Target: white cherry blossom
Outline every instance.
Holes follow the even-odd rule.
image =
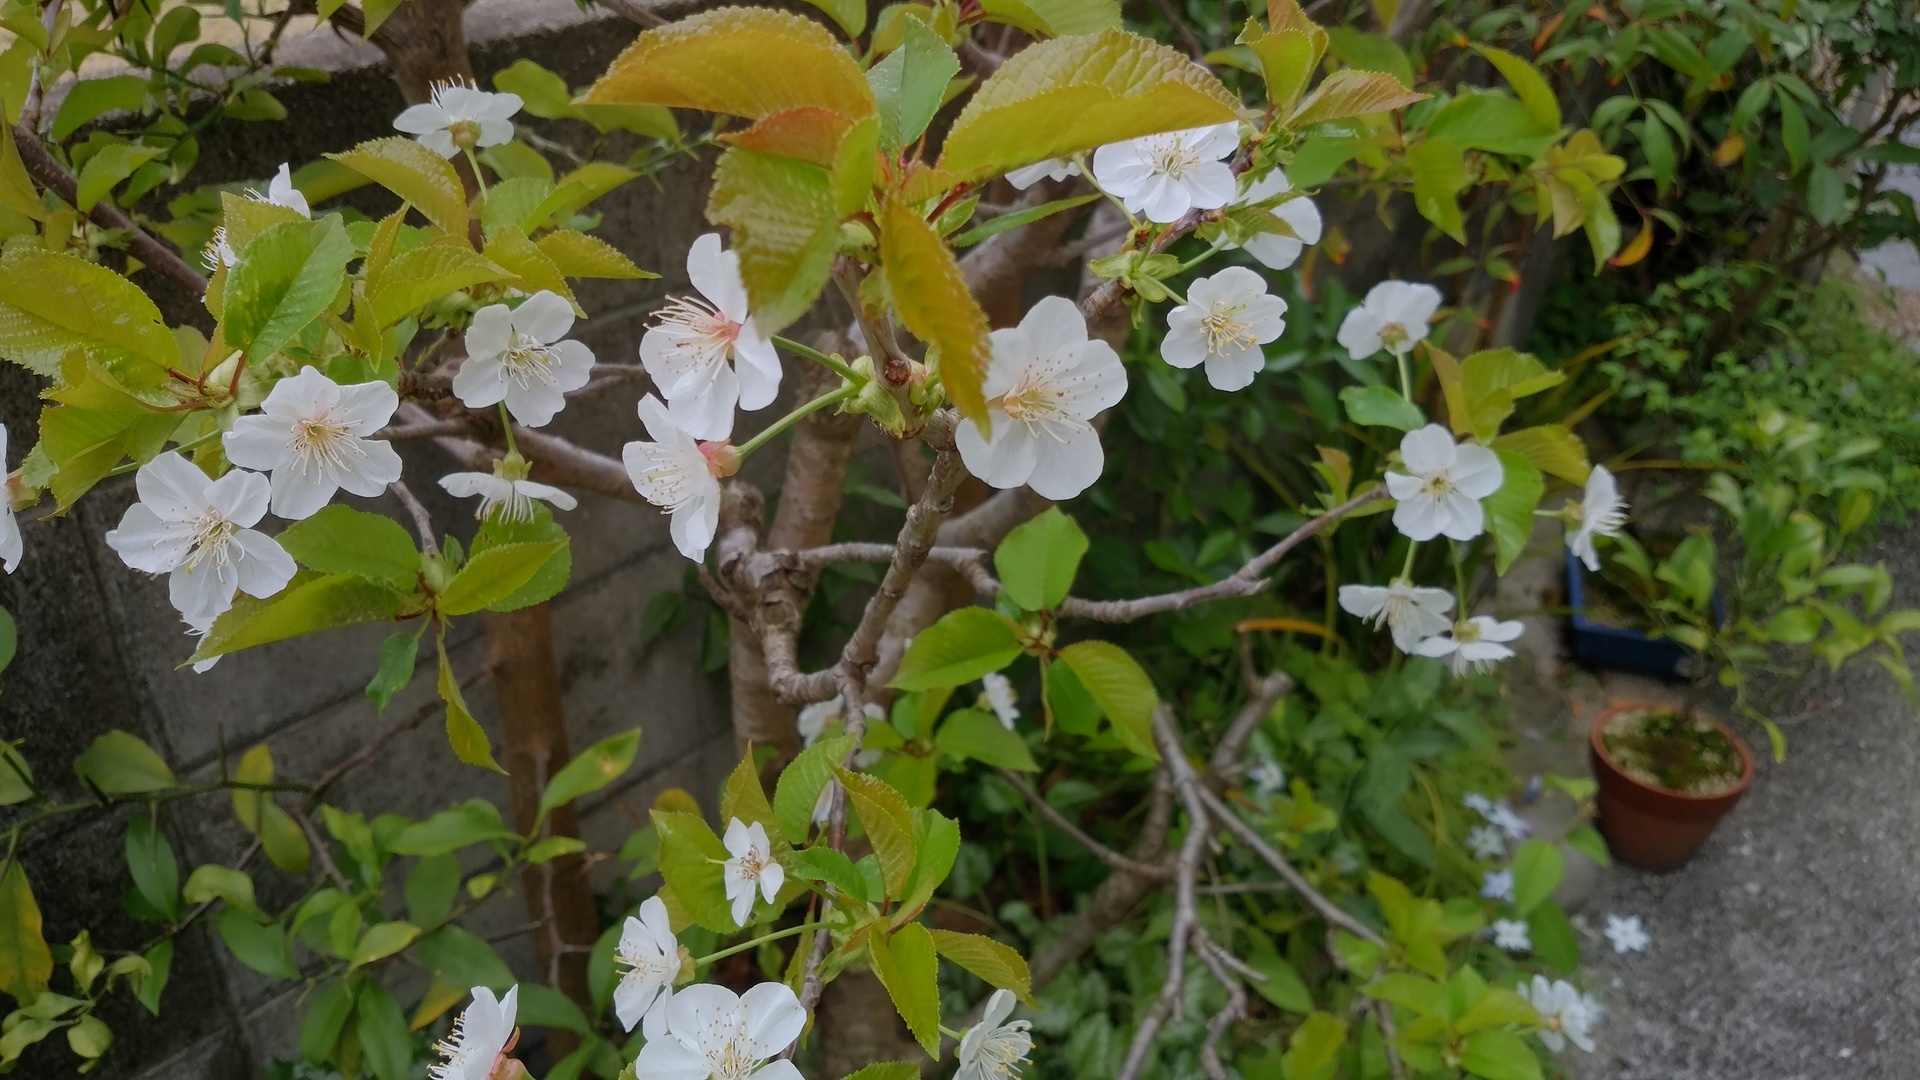
[[[1479,894],[1484,898],[1511,902],[1514,898],[1514,876],[1511,870],[1488,871],[1483,874],[1483,884]]]
[[[1604,466],[1595,465],[1590,472],[1581,500],[1566,502],[1562,512],[1568,528],[1565,539],[1567,547],[1594,573],[1600,570],[1600,561],[1595,545],[1595,537],[1617,537],[1626,524],[1627,504],[1620,498],[1615,477]]]
[[[760,822],[746,823],[736,817],[731,820],[722,839],[731,857],[723,865],[724,888],[736,923],[744,928],[748,923],[757,890],[767,902],[772,903],[784,882],[784,868],[773,858],[766,829]]]
[[[448,1036],[437,1044],[435,1049],[443,1060],[427,1068],[429,1080],[488,1080],[516,1039],[517,986],[511,988],[498,1000],[488,987],[477,986],[471,989],[472,1002],[456,1020]]]
[[[231,268],[238,264],[238,256],[230,244],[225,226],[219,226],[214,229],[211,237],[201,254],[202,263],[210,272],[215,272],[222,268]]]
[[[0,477],[0,562],[9,574],[15,571],[23,557],[24,546],[22,533],[14,511],[9,491],[10,486]],[[0,473],[4,473],[8,444],[8,435],[4,425],[0,425]]]
[[[1256,271],[1235,265],[1193,282],[1187,291],[1187,302],[1171,310],[1167,316],[1168,330],[1161,344],[1161,357],[1173,367],[1187,369],[1204,363],[1208,381],[1216,390],[1235,391],[1248,387],[1266,364],[1262,345],[1277,339],[1285,330],[1286,300],[1268,293],[1266,282]]]
[[[253,199],[294,210],[303,217],[311,218],[311,210],[305,195],[293,185],[289,165],[283,162],[264,195],[253,191],[248,194]]]
[[[765,408],[775,400],[781,378],[781,364],[769,337],[759,329],[750,311],[737,253],[723,249],[718,233],[699,236],[688,252],[687,271],[698,296],[674,298],[642,337],[639,354],[642,364],[689,433],[700,439],[723,439],[732,431],[734,407],[749,411]]]
[[[615,953],[615,967],[624,969],[613,995],[615,1012],[625,1030],[631,1031],[645,1019],[644,1034],[650,1039],[658,1037],[665,1031],[665,1013],[673,993],[672,987],[681,970],[680,950],[664,902],[656,895],[640,904],[638,916],[626,918]]]
[[[761,982],[737,997],[732,991],[714,984],[694,984],[676,992],[665,1010],[664,1031],[659,1037],[648,1037],[633,1065],[638,1076],[655,1080],[803,1080],[801,1072],[788,1060],[771,1060],[794,1041],[805,1027],[807,1015],[792,990],[780,982]]]
[[[1515,653],[1504,643],[1514,641],[1523,634],[1524,626],[1518,621],[1500,621],[1488,616],[1475,616],[1454,624],[1449,635],[1439,635],[1422,640],[1411,650],[1412,654],[1446,661],[1454,675],[1461,676],[1473,671],[1486,672],[1497,662],[1512,657]],[[1519,821],[1520,835],[1524,835],[1525,823]]]
[[[989,672],[981,680],[986,701],[1005,728],[1011,731],[1022,714],[1018,702],[1018,694],[1010,679],[998,672]]]
[[[275,540],[251,528],[267,513],[271,487],[264,476],[236,469],[215,481],[176,451],[165,451],[140,468],[135,477],[140,500],[127,509],[118,527],[104,538],[129,567],[152,574],[169,573],[171,602],[190,623],[211,621],[230,607],[237,590],[262,599],[278,593],[297,571],[294,561]]]
[[[1652,942],[1639,916],[1622,917],[1610,914],[1606,917],[1605,936],[1618,954],[1630,952],[1646,951]]]
[[[1527,822],[1523,819],[1505,803],[1501,802],[1494,805],[1485,816],[1490,826],[1499,830],[1508,837],[1516,840],[1525,839],[1530,833],[1531,829]]]
[[[1501,830],[1491,825],[1478,825],[1469,830],[1466,839],[1467,846],[1477,860],[1496,860],[1504,857],[1506,853],[1506,842]]]
[[[1417,542],[1443,535],[1458,541],[1473,540],[1485,530],[1484,513],[1479,501],[1497,492],[1504,480],[1504,469],[1493,450],[1474,444],[1456,444],[1448,429],[1436,423],[1405,434],[1399,446],[1405,473],[1390,471],[1384,476],[1390,495],[1397,501],[1392,522],[1402,534]]]
[[[1007,1021],[1016,1004],[1016,996],[1007,989],[998,989],[990,996],[980,1022],[962,1034],[957,1052],[958,1068],[954,1080],[1010,1080],[1020,1075],[1020,1066],[1025,1063],[1033,1045],[1029,1021]]]
[[[260,413],[239,418],[222,439],[228,459],[236,466],[271,473],[272,513],[292,521],[309,517],[326,505],[340,488],[359,496],[377,496],[402,475],[402,460],[389,442],[369,437],[387,425],[398,406],[397,392],[384,382],[376,381],[341,386],[315,368],[307,367],[275,384],[262,403]]]
[[[810,746],[821,737],[829,724],[841,720],[843,715],[843,699],[839,693],[825,701],[812,703],[800,709],[796,722],[797,730],[804,746]],[[886,710],[876,703],[868,702],[863,705],[863,711],[869,722],[884,722],[887,717]]]
[[[1523,921],[1511,919],[1497,919],[1490,925],[1489,934],[1496,948],[1512,952],[1529,952],[1532,948],[1528,925]]]
[[[507,523],[528,522],[535,518],[535,501],[544,501],[561,510],[573,510],[577,504],[575,498],[565,490],[525,479],[527,467],[524,459],[515,462],[512,456],[494,461],[494,472],[458,472],[443,477],[438,481],[441,487],[457,498],[479,497],[481,501],[474,517],[480,521],[496,520]]]
[[[1461,800],[1463,805],[1481,815],[1483,818],[1490,814],[1495,803],[1492,799],[1480,792],[1470,792],[1463,796]]]
[[[1016,189],[1025,190],[1042,180],[1062,181],[1081,174],[1078,164],[1069,158],[1054,158],[1028,166],[1016,169],[1005,174],[1005,179]]]
[[[1117,353],[1103,341],[1089,339],[1079,307],[1065,297],[1050,296],[1037,303],[1016,327],[991,332],[992,353],[983,383],[992,435],[983,439],[974,423],[962,422],[956,432],[956,443],[968,470],[994,488],[1015,488],[1024,484],[1046,499],[1064,500],[1077,495],[1099,478],[1105,457],[1091,419],[1122,400],[1128,379]]]
[[[1402,356],[1428,335],[1430,323],[1442,300],[1439,290],[1428,284],[1389,280],[1377,283],[1369,291],[1362,304],[1347,313],[1337,334],[1337,342],[1348,350],[1352,359],[1364,359],[1384,350]]]
[[[719,479],[737,467],[737,458],[726,443],[700,443],[680,426],[677,418],[660,400],[649,393],[638,405],[639,416],[653,441],[634,441],[624,445],[622,459],[631,482],[644,498],[670,513],[670,532],[677,549],[689,559],[699,563],[715,537],[722,494]]]
[[[1590,1036],[1590,1027],[1599,1020],[1598,1006],[1569,982],[1561,980],[1551,982],[1541,975],[1535,975],[1530,985],[1522,982],[1514,991],[1532,1006],[1540,1018],[1541,1027],[1535,1033],[1548,1049],[1555,1052],[1563,1050],[1569,1041],[1584,1051],[1593,1052],[1595,1045]]]
[[[197,639],[204,637],[211,628],[215,618],[187,621],[189,637]],[[198,661],[192,664],[192,671],[197,674],[203,673],[214,667],[222,657],[216,656],[209,659]]]
[[[1091,166],[1100,188],[1120,199],[1130,212],[1141,213],[1155,223],[1173,223],[1192,209],[1209,210],[1225,207],[1236,195],[1237,180],[1226,160],[1239,146],[1238,124],[1231,122],[1201,128],[1158,134],[1100,147],[1095,152]]]
[[[565,339],[576,317],[570,304],[558,294],[542,290],[512,309],[503,304],[486,306],[475,313],[466,336],[468,355],[453,379],[452,390],[468,408],[487,408],[503,401],[516,422],[529,427],[544,427],[565,405],[565,395],[588,383],[595,358],[583,343]]]
[[[396,130],[413,135],[426,147],[444,158],[453,159],[464,150],[482,148],[509,142],[515,134],[511,119],[522,107],[522,99],[515,94],[487,92],[469,84],[450,82],[434,84],[430,101],[410,106],[394,120]]]
[[[1449,614],[1456,600],[1448,590],[1414,586],[1405,579],[1397,579],[1385,587],[1366,585],[1342,585],[1337,592],[1341,609],[1378,627],[1384,622],[1390,629],[1395,646],[1408,653],[1420,641],[1446,631],[1452,623]]]
[[[1305,247],[1318,242],[1323,235],[1324,225],[1322,217],[1312,199],[1304,195],[1275,204],[1267,210],[1293,230],[1293,237],[1275,233],[1262,233],[1249,239],[1242,247],[1256,260],[1273,270],[1286,270],[1297,260]],[[1276,167],[1264,177],[1252,183],[1234,202],[1234,206],[1254,206],[1290,192],[1291,185],[1283,170]]]

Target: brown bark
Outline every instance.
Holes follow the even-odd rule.
[[[520,610],[486,615],[488,649],[502,721],[504,763],[510,777],[515,828],[524,834],[535,829],[541,795],[549,778],[571,758],[553,649],[549,604],[537,604]],[[530,921],[538,927],[534,935],[541,981],[561,991],[584,1009],[592,1009],[587,976],[587,956],[599,933],[598,918],[582,855],[571,855],[527,868],[521,877]],[[548,814],[543,836],[580,836],[576,807],[569,803]],[[569,1030],[548,1029],[548,1045],[556,1058],[578,1046],[578,1036]]]
[[[845,969],[825,987],[816,1013],[816,1031],[829,1034],[818,1040],[820,1057],[813,1074],[825,1077],[843,1077],[877,1061],[903,1061],[926,1060],[906,1028],[880,980],[865,966]]]

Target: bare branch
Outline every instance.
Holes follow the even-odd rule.
[[[1253,688],[1252,696],[1243,706],[1209,758],[1208,773],[1212,785],[1234,782],[1243,766],[1241,760],[1253,733],[1281,699],[1291,690],[1293,682],[1290,676],[1277,672],[1261,678]]]
[[[1370,927],[1334,904],[1315,888],[1281,854],[1224,802],[1222,798],[1202,788],[1202,798],[1212,816],[1251,849],[1331,925],[1344,929],[1371,943],[1385,945],[1384,939]]]
[[[1202,926],[1195,925],[1194,932],[1196,953],[1228,996],[1228,1004],[1209,1021],[1206,1038],[1200,1050],[1201,1066],[1211,1080],[1228,1080],[1229,1074],[1219,1056],[1218,1045],[1228,1030],[1246,1016],[1248,1000],[1240,981],[1228,972],[1230,966],[1244,973],[1246,968],[1210,938]]]
[[[1140,875],[1157,879],[1165,879],[1169,874],[1165,866],[1138,861],[1108,847],[1093,838],[1054,807],[1040,794],[1015,773],[1001,768],[998,773],[1012,786],[1051,824],[1063,832],[1115,871]]]
[[[439,549],[430,515],[403,480],[396,480],[389,485],[389,490],[401,504],[411,518],[422,549],[427,555],[438,555]]]

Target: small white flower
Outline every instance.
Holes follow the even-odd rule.
[[[1512,902],[1514,895],[1514,878],[1511,870],[1486,871],[1483,876],[1483,885],[1479,894],[1484,898]]]
[[[772,903],[784,882],[784,869],[772,856],[767,832],[761,822],[745,823],[736,817],[731,820],[724,835],[724,844],[731,856],[723,865],[725,893],[732,906],[733,919],[744,929],[752,910],[756,888],[767,902]]]
[[[1639,916],[1622,917],[1608,914],[1604,935],[1613,946],[1617,954],[1646,951],[1652,942]]]
[[[1485,817],[1489,825],[1501,831],[1508,837],[1515,840],[1525,839],[1531,832],[1529,824],[1503,802],[1494,805]],[[1516,626],[1518,623],[1506,624]]]
[[[1294,235],[1290,237],[1275,233],[1262,233],[1249,239],[1243,246],[1249,255],[1271,269],[1284,271],[1296,261],[1306,246],[1316,243],[1321,239],[1324,227],[1321,215],[1311,197],[1301,196],[1276,204],[1268,210],[1292,229]],[[1291,191],[1291,185],[1283,170],[1277,167],[1252,185],[1233,202],[1236,207],[1256,205]]]
[[[1016,327],[991,331],[992,352],[983,385],[992,435],[983,439],[974,423],[961,423],[956,432],[957,446],[969,471],[991,486],[1004,489],[1027,485],[1040,496],[1058,501],[1076,496],[1100,477],[1105,457],[1091,419],[1119,402],[1127,390],[1127,375],[1116,352],[1105,341],[1089,339],[1079,307],[1065,297],[1049,296],[1038,302]]]
[[[715,537],[722,494],[719,480],[732,452],[724,443],[700,443],[678,425],[676,418],[660,400],[649,393],[638,405],[639,416],[653,441],[634,441],[624,445],[622,459],[631,482],[644,498],[670,513],[670,532],[678,550],[689,559],[699,563]]]
[[[643,365],[690,434],[699,439],[724,439],[731,433],[735,406],[750,412],[764,408],[775,400],[781,378],[781,364],[769,337],[760,331],[750,311],[737,253],[724,250],[718,233],[708,233],[696,239],[687,256],[688,278],[700,296],[674,298],[644,335],[638,352]]]
[[[1338,603],[1348,613],[1369,621],[1377,628],[1383,621],[1390,627],[1395,646],[1408,653],[1421,640],[1446,631],[1452,623],[1448,615],[1456,600],[1448,590],[1414,586],[1403,578],[1385,587],[1365,585],[1342,585],[1338,591]]]
[[[1542,1043],[1555,1053],[1563,1050],[1568,1040],[1584,1051],[1593,1052],[1594,1044],[1590,1036],[1590,1027],[1600,1019],[1591,999],[1564,980],[1550,982],[1544,976],[1535,975],[1530,986],[1524,982],[1515,988],[1516,993],[1530,1004],[1539,1016],[1541,1026],[1536,1032]]]
[[[465,149],[482,148],[509,142],[515,133],[511,119],[522,107],[522,99],[515,94],[486,92],[467,84],[449,82],[434,85],[430,101],[408,107],[393,122],[397,130],[415,136],[419,142],[444,158],[453,159]]]
[[[1078,164],[1069,158],[1054,158],[1007,172],[1004,177],[1015,189],[1026,190],[1043,179],[1058,182],[1081,174]]]
[[[1479,825],[1469,830],[1466,839],[1467,845],[1477,860],[1498,860],[1506,855],[1505,839],[1500,829],[1490,825]]]
[[[214,229],[210,240],[202,252],[202,262],[210,272],[215,272],[222,268],[231,268],[238,264],[238,255],[230,245],[226,228],[220,225]]]
[[[1493,922],[1490,928],[1490,935],[1495,946],[1500,949],[1512,952],[1527,952],[1532,950],[1529,929],[1526,923],[1518,920],[1498,919]]]
[[[672,988],[681,968],[679,948],[664,902],[655,895],[640,904],[638,917],[627,917],[615,953],[615,966],[625,969],[614,991],[613,998],[616,1014],[625,1030],[630,1031],[644,1019],[646,1026],[643,1033],[650,1039],[659,1037],[665,1030],[665,1013],[673,993]]]
[[[1010,679],[998,672],[990,672],[981,678],[985,698],[1004,727],[1011,732],[1022,714],[1018,704],[1018,694]]]
[[[1236,266],[1194,281],[1187,292],[1187,303],[1174,308],[1167,316],[1168,331],[1161,344],[1161,357],[1173,367],[1187,369],[1204,363],[1208,382],[1218,390],[1235,391],[1248,387],[1266,364],[1261,346],[1278,338],[1285,330],[1286,300],[1268,294],[1265,280],[1253,270]]]
[[[1454,624],[1450,636],[1444,635],[1428,638],[1418,643],[1410,653],[1414,655],[1446,660],[1453,674],[1461,677],[1471,671],[1487,672],[1498,661],[1512,657],[1515,653],[1503,643],[1516,640],[1525,629],[1519,621],[1499,621],[1487,616],[1476,616]],[[1515,819],[1522,831],[1518,834],[1524,836],[1525,824]]]
[[[1005,989],[998,989],[990,997],[980,1023],[962,1033],[957,1053],[959,1066],[954,1080],[1009,1080],[1017,1077],[1033,1046],[1029,1021],[1022,1020],[1007,1022],[1016,1004],[1015,994]]]
[[[562,510],[572,510],[578,505],[573,496],[561,489],[513,476],[505,458],[495,462],[493,473],[465,472],[450,474],[438,480],[441,487],[457,498],[481,497],[475,516],[480,521],[497,520],[509,523],[532,521],[535,515],[535,500],[545,501]]]
[[[167,451],[140,468],[135,478],[140,500],[128,508],[117,529],[107,532],[105,540],[131,568],[153,574],[170,573],[170,599],[190,623],[211,621],[230,607],[236,590],[262,599],[277,594],[297,571],[294,561],[275,540],[251,528],[267,513],[271,487],[264,476],[236,469],[215,481],[176,451]]]
[[[431,1080],[487,1080],[515,1040],[517,1005],[517,985],[498,1000],[488,987],[478,986],[471,989],[472,1003],[455,1021],[452,1030],[435,1048],[444,1060],[428,1067],[427,1073]]]
[[[214,619],[191,620],[187,621],[189,636],[193,638],[202,638],[212,627]],[[192,666],[193,672],[197,674],[206,672],[215,666],[222,657],[216,656],[212,658],[196,662]]]
[[[294,210],[303,217],[311,218],[311,211],[305,195],[292,184],[289,164],[283,163],[275,176],[270,182],[266,193],[249,192],[249,198]]]
[[[1490,814],[1494,805],[1494,801],[1480,792],[1471,792],[1461,797],[1462,804],[1478,813],[1484,818]]]
[[[565,406],[565,395],[588,383],[595,357],[580,341],[564,340],[575,319],[569,302],[553,292],[542,290],[514,309],[498,303],[476,311],[466,336],[468,355],[453,379],[452,390],[468,408],[481,409],[503,402],[516,421],[529,427],[543,427]]]
[[[1428,335],[1430,323],[1442,300],[1439,290],[1428,284],[1390,280],[1379,282],[1370,290],[1360,306],[1348,312],[1337,334],[1337,342],[1348,350],[1352,359],[1362,360],[1384,350],[1399,355],[1404,354]]]
[[[304,519],[322,509],[340,488],[359,496],[377,496],[402,475],[402,460],[388,441],[368,437],[387,425],[399,404],[395,389],[378,381],[341,386],[315,368],[307,367],[275,384],[261,405],[260,414],[240,417],[222,438],[228,459],[236,466],[271,473],[272,513],[290,520]]]
[[[1095,152],[1092,165],[1096,181],[1103,190],[1120,199],[1130,212],[1142,213],[1151,221],[1164,224],[1175,222],[1191,209],[1210,210],[1226,206],[1236,194],[1237,181],[1226,160],[1239,146],[1238,124],[1230,122],[1208,127],[1158,134],[1100,147]]]
[[[657,1080],[803,1080],[801,1072],[788,1060],[766,1060],[779,1054],[797,1038],[805,1027],[807,1015],[792,990],[780,982],[761,982],[739,996],[722,986],[696,983],[675,993],[667,1007],[662,1037],[648,1037],[633,1065],[638,1076]]]
[[[1255,795],[1262,798],[1269,798],[1286,789],[1285,771],[1279,763],[1270,758],[1263,758],[1248,770],[1247,777]]]
[[[1617,537],[1625,525],[1627,504],[1620,498],[1615,478],[1604,466],[1595,465],[1590,472],[1581,501],[1567,501],[1562,512],[1568,527],[1565,541],[1569,549],[1584,562],[1589,571],[1599,572],[1600,562],[1595,546],[1596,536]]]
[[[15,570],[23,557],[24,547],[22,532],[14,512],[5,477],[0,475],[0,563],[10,575]],[[8,442],[8,435],[4,425],[0,425],[0,474],[4,474]]]
[[[1392,522],[1402,534],[1416,541],[1426,541],[1440,535],[1464,542],[1478,537],[1484,530],[1484,512],[1478,500],[1498,492],[1504,480],[1504,470],[1494,450],[1474,444],[1456,444],[1449,430],[1436,423],[1406,433],[1399,446],[1406,473],[1387,471],[1385,479],[1390,495],[1397,501]]]

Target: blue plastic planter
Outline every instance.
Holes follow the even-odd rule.
[[[1565,552],[1574,654],[1577,660],[1586,665],[1674,679],[1686,679],[1693,651],[1670,638],[1653,638],[1641,630],[1610,626],[1592,621],[1585,616],[1585,567],[1570,549]],[[1716,594],[1714,601],[1716,616],[1723,619],[1720,597]]]

